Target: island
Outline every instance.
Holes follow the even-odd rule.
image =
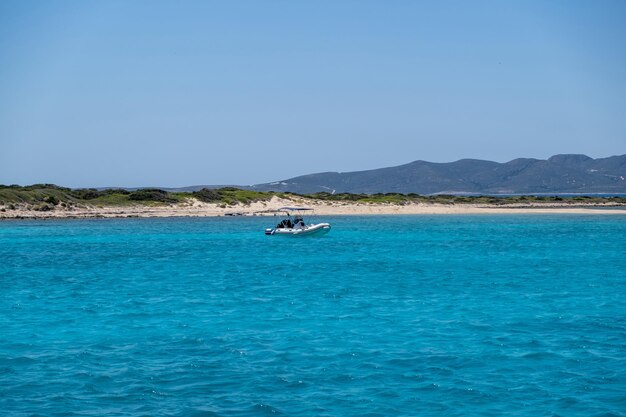
[[[214,189],[205,188],[190,192],[169,191],[155,188],[130,189],[73,189],[50,184],[37,184],[28,186],[10,185],[0,185],[0,219],[104,218],[239,216],[273,215],[278,208],[287,205],[297,205],[311,207],[318,215],[360,215],[415,214],[470,214],[539,213],[626,214],[626,198],[622,196],[590,195],[549,196],[533,195],[504,196],[494,195],[429,195],[386,193],[369,194],[331,193],[298,194],[289,192],[259,191],[225,187]]]

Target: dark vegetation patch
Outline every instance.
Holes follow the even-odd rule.
[[[213,189],[204,188],[198,191],[191,193],[191,195],[201,201],[209,203],[217,203],[229,205],[240,203],[245,204],[249,204],[253,202],[270,200],[274,195],[278,195],[281,193],[269,192],[263,192],[248,190],[243,190],[231,187],[223,187],[225,188]]]
[[[204,188],[200,190],[193,192],[192,195],[199,200],[203,202],[211,203],[221,201],[222,196],[217,190]]]
[[[178,201],[176,198],[171,197],[169,192],[158,189],[140,189],[132,192],[128,195],[128,199],[132,201],[146,201],[153,202],[170,203],[174,203]]]

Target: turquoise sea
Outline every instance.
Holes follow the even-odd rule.
[[[263,229],[276,221],[265,218],[132,219],[128,220],[0,221],[0,414],[8,416],[266,416],[626,416],[626,215],[553,215],[330,217],[334,229],[322,238],[288,238],[263,235]]]

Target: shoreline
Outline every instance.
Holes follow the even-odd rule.
[[[297,205],[312,208],[315,215],[328,216],[357,215],[452,215],[475,214],[579,214],[626,215],[626,205],[609,203],[573,204],[561,203],[513,204],[498,205],[480,204],[453,204],[419,203],[396,204],[386,203],[331,202],[318,200],[292,199],[283,199],[274,196],[271,200],[251,203],[247,205],[239,204],[228,206],[201,202],[196,200],[170,205],[161,205],[93,206],[85,205],[77,207],[57,208],[47,211],[37,211],[28,206],[22,206],[11,209],[4,208],[0,213],[0,220],[77,219],[102,218],[145,218],[192,217],[255,216],[273,216],[280,207]]]

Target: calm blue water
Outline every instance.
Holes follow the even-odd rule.
[[[330,217],[334,230],[323,238],[294,239],[263,235],[263,229],[274,220],[256,218],[83,220],[0,222],[0,415],[249,416],[626,416],[626,216],[502,216]]]

